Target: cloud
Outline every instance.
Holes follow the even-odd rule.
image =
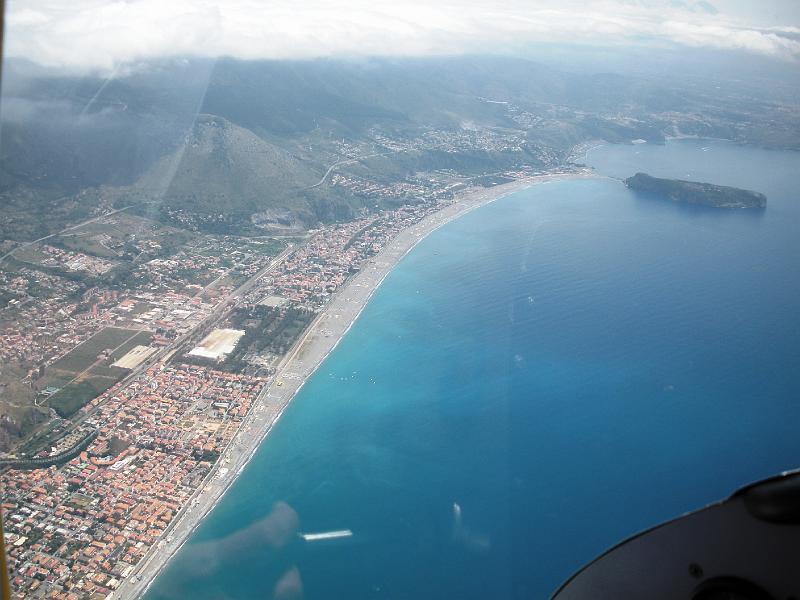
[[[782,34],[789,32],[777,31],[773,32],[754,29],[740,29],[714,25],[694,24],[672,21],[666,21],[660,28],[660,33],[669,39],[688,46],[743,50],[761,54],[775,56],[789,60],[796,59],[800,54],[800,42]]]
[[[500,4],[489,0],[341,0],[336,2],[323,0],[224,0],[72,0],[17,0],[8,4],[6,55],[22,56],[42,65],[76,69],[110,70],[121,64],[169,56],[231,56],[245,59],[369,55],[427,55],[518,49],[533,42],[608,44],[613,45],[654,42],[747,51],[792,61],[800,57],[800,42],[795,39],[796,23],[773,23],[771,28],[749,25],[703,0],[508,0]]]

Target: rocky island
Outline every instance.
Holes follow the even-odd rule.
[[[733,187],[681,180],[658,178],[640,172],[624,180],[625,185],[631,190],[652,194],[676,202],[706,206],[714,208],[735,209],[741,208],[750,209],[765,209],[767,200],[765,195],[757,192]]]

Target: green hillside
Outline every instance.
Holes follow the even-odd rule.
[[[116,207],[139,204],[139,212],[189,229],[245,233],[254,232],[254,223],[296,228],[349,217],[367,201],[345,186],[315,185],[333,163],[370,155],[370,159],[343,164],[337,173],[387,183],[424,171],[447,169],[468,177],[525,164],[533,167],[563,163],[574,146],[593,139],[625,144],[637,138],[660,144],[667,135],[689,134],[785,148],[800,130],[800,116],[780,104],[738,96],[712,81],[661,81],[617,73],[572,73],[509,57],[466,56],[413,59],[310,60],[306,61],[170,60],[144,65],[108,80],[33,68],[23,61],[8,61],[3,84],[2,143],[0,147],[0,239],[32,240]],[[430,135],[465,140],[474,131],[474,143],[430,144]],[[508,139],[509,145],[491,143],[490,137]],[[401,142],[402,152],[393,151],[393,141]]]

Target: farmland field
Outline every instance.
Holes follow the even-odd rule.
[[[137,330],[112,327],[107,327],[102,330],[75,348],[53,364],[50,368],[56,370],[68,371],[78,373],[89,367],[96,361],[99,354],[105,350],[113,350],[138,333],[143,333]]]
[[[111,365],[137,345],[147,345],[153,335],[147,331],[114,327],[107,327],[75,348],[46,369],[43,377],[37,382],[39,389],[58,388],[47,400],[47,404],[58,412],[60,416],[67,418],[125,376],[130,370]]]

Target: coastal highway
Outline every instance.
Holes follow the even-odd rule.
[[[210,473],[186,506],[180,510],[158,543],[150,550],[132,575],[123,581],[113,600],[139,599],[158,574],[214,506],[244,468],[296,394],[348,331],[386,275],[416,244],[431,232],[455,218],[506,194],[550,178],[543,177],[523,180],[473,191],[401,232],[378,254],[367,261],[332,298],[329,303],[279,364],[274,378],[259,394],[242,426]]]

